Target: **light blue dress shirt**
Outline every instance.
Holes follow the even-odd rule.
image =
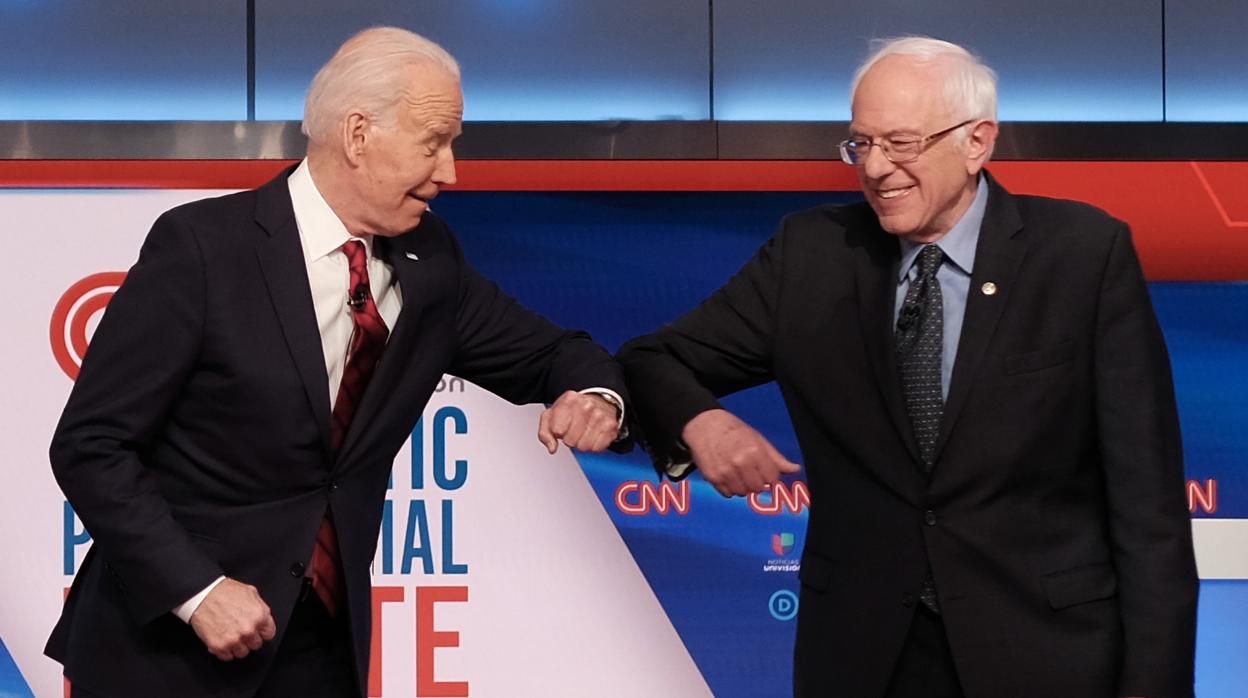
[[[952,372],[957,353],[977,246],[988,197],[986,180],[980,176],[976,196],[969,208],[948,233],[935,243],[944,252],[945,258],[936,275],[941,290],[943,311],[943,334],[941,380],[942,398],[947,400]],[[895,327],[899,312],[911,283],[917,278],[918,272],[915,262],[924,245],[899,239],[901,251],[893,321]]]

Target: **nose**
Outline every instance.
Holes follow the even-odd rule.
[[[877,144],[873,144],[862,158],[859,165],[862,169],[865,176],[873,180],[882,178],[894,170],[896,166],[884,155],[882,147]]]
[[[454,185],[457,181],[456,170],[454,156],[452,149],[448,146],[439,153],[438,161],[433,172],[433,181],[440,185]]]

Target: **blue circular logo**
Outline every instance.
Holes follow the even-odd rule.
[[[783,589],[777,591],[771,595],[768,604],[769,611],[774,618],[779,621],[788,621],[793,619],[797,615],[798,607],[798,597],[794,592]]]

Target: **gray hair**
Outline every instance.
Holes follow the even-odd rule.
[[[302,132],[314,143],[329,143],[334,136],[334,132],[352,110],[360,110],[379,123],[385,125],[393,122],[395,105],[410,91],[410,78],[405,69],[412,66],[439,68],[458,80],[460,75],[459,65],[449,53],[432,41],[405,29],[381,26],[363,30],[347,40],[313,78],[305,102]]]
[[[865,74],[879,61],[890,55],[905,55],[926,63],[941,59],[948,63],[944,74],[946,103],[951,110],[962,113],[959,118],[997,120],[997,74],[976,56],[964,48],[953,43],[924,36],[905,36],[871,41],[872,52],[855,73],[850,90],[851,102]]]

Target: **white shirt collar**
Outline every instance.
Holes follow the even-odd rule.
[[[338,250],[346,242],[353,239],[360,240],[365,246],[369,258],[372,257],[372,235],[357,237],[350,235],[345,226],[324,199],[313,181],[306,157],[287,179],[294,212],[300,235],[305,261],[308,264]]]

